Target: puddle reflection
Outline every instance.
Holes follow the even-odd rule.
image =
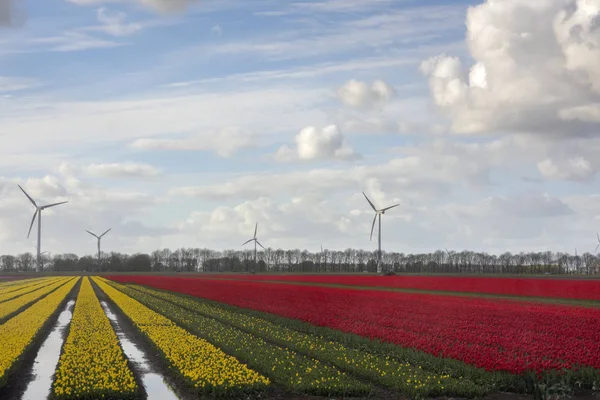
[[[60,355],[63,343],[65,339],[64,334],[64,330],[69,324],[72,318],[72,312],[75,301],[71,299],[60,314],[55,326],[42,345],[37,355],[32,368],[33,379],[29,383],[21,399],[24,400],[38,400],[45,399],[49,396],[52,382],[52,377],[55,371]]]
[[[126,334],[120,326],[117,316],[111,310],[108,304],[104,300],[101,303],[104,310],[111,322],[126,356],[138,369],[141,374],[142,382],[148,395],[147,400],[178,400],[177,396],[165,381],[163,376],[152,369],[145,354]]]

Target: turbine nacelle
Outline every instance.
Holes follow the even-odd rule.
[[[385,214],[385,211],[398,206],[401,204],[396,204],[391,206],[380,209],[377,209],[371,201],[364,192],[362,192],[364,196],[372,208],[375,212],[375,215],[373,220],[370,238],[372,241],[372,237],[376,220],[377,220],[377,217],[381,218],[381,215]]]
[[[257,229],[258,223],[256,223],[255,228],[254,234],[253,238],[250,239],[243,243],[242,246],[246,245],[248,243],[253,241],[265,250],[266,250],[263,245],[259,242],[256,235],[257,235]]]

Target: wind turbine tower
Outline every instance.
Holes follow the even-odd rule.
[[[382,256],[381,247],[381,216],[386,211],[392,208],[399,206],[399,203],[382,209],[377,209],[364,192],[362,192],[364,196],[372,208],[375,212],[374,220],[373,220],[371,233],[370,240],[372,240],[373,231],[377,218],[379,218],[378,227],[378,247],[377,268],[377,272],[381,274],[381,260]]]
[[[41,260],[41,225],[42,211],[45,209],[56,206],[62,204],[69,202],[65,201],[46,205],[38,206],[31,196],[19,185],[18,185],[21,190],[36,208],[30,226],[27,237],[28,239],[37,215],[38,219],[38,224],[37,249],[37,256],[38,272],[43,272],[43,266]]]
[[[255,269],[257,266],[257,244],[265,250],[266,250],[262,244],[258,241],[257,236],[257,229],[258,223],[256,223],[254,235],[254,237],[248,240],[241,245],[243,246],[252,241],[254,241],[254,261]]]
[[[101,270],[101,238],[111,230],[113,228],[109,228],[109,229],[100,235],[99,236],[95,234],[90,231],[86,230],[89,234],[97,238],[98,259],[99,263],[99,267]]]

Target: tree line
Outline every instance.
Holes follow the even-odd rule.
[[[169,249],[156,250],[150,254],[125,254],[114,252],[102,253],[100,259],[87,255],[82,257],[72,254],[41,255],[44,271],[131,272],[224,272],[254,273],[275,272],[310,273],[348,273],[377,272],[377,252],[352,249],[340,251],[326,250],[314,253],[303,250],[268,249],[258,252],[255,263],[253,250],[232,250],[218,251],[196,248],[181,248],[173,251]],[[432,253],[408,254],[393,252],[382,252],[382,273],[457,273],[480,274],[569,274],[592,275],[600,274],[600,257],[589,253],[579,255],[557,252],[504,253],[499,255],[470,251],[445,251],[439,250]],[[23,272],[36,270],[36,259],[30,252],[16,255],[0,255],[0,272]]]

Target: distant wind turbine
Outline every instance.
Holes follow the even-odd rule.
[[[254,261],[255,269],[257,266],[257,244],[265,250],[266,250],[262,244],[258,241],[257,236],[257,229],[258,223],[256,223],[254,235],[254,237],[248,240],[241,245],[243,246],[252,241],[254,241]]]
[[[377,209],[367,196],[363,191],[362,193],[372,208],[375,212],[375,216],[372,224],[372,228],[370,238],[371,241],[375,224],[377,218],[379,217],[378,238],[378,253],[377,268],[377,272],[380,273],[381,271],[381,255],[382,257],[381,250],[381,216],[386,211],[392,208],[399,206],[401,204],[397,204],[381,209]]]
[[[598,249],[600,246],[600,235],[597,233],[598,244],[594,252],[595,253],[597,253]]]
[[[67,201],[59,202],[42,206],[38,206],[31,196],[19,185],[18,185],[21,190],[36,208],[30,226],[27,237],[28,239],[37,215],[38,219],[38,225],[37,250],[37,257],[38,271],[41,272],[43,271],[43,266],[41,260],[41,223],[42,211],[45,209],[56,206],[62,204],[69,202]]]
[[[109,228],[109,229],[100,235],[99,236],[95,234],[90,231],[86,230],[88,233],[97,238],[98,260],[99,262],[99,267],[101,270],[101,262],[100,264],[101,258],[101,238],[111,230],[113,228]]]

